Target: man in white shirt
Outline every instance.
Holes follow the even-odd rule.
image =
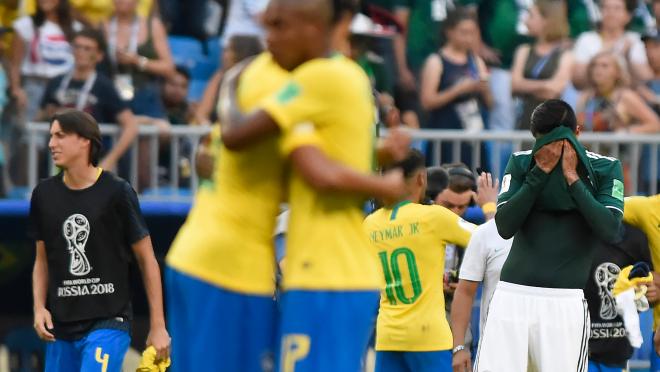
[[[479,328],[481,334],[490,302],[500,277],[500,272],[510,250],[513,239],[505,240],[499,236],[494,218],[475,229],[466,250],[460,270],[458,287],[455,291],[451,311],[451,325],[454,344],[452,365],[455,372],[472,371],[471,356],[469,351],[465,346],[465,336],[469,324],[474,299],[479,283],[483,282]]]
[[[269,0],[232,0],[229,5],[227,23],[221,41],[221,45],[226,46],[229,39],[234,35],[255,35],[263,38],[264,32],[259,19],[268,4]]]

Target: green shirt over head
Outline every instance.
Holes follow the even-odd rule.
[[[578,172],[580,179],[569,186],[564,178],[561,159],[554,170],[547,174],[534,163],[534,150],[515,152],[509,160],[498,199],[498,209],[495,217],[499,233],[504,238],[514,237],[513,246],[501,272],[501,280],[522,285],[552,288],[584,288],[592,262],[593,252],[599,240],[614,242],[619,238],[620,223],[623,213],[623,174],[620,160],[587,151],[582,147],[569,129],[565,127],[559,127],[539,139],[539,146],[557,140],[567,139],[574,147],[578,156]]]

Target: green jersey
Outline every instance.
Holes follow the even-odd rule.
[[[577,167],[581,178],[569,187],[565,181],[558,182],[557,178],[563,178],[561,161],[549,175],[534,164],[532,151],[523,151],[512,154],[505,171],[495,219],[500,235],[506,239],[514,237],[513,245],[501,273],[501,281],[530,286],[553,288],[584,288],[592,262],[592,255],[600,240],[613,242],[618,238],[620,222],[623,214],[623,179],[621,163],[617,159],[586,151],[587,166]]]

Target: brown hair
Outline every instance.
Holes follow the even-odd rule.
[[[55,113],[50,122],[51,127],[54,121],[58,121],[63,133],[74,133],[81,137],[90,140],[89,161],[93,166],[97,166],[99,161],[102,146],[100,129],[95,119],[89,114],[79,110],[71,109],[66,109]]]
[[[615,87],[626,87],[630,85],[631,81],[630,75],[628,69],[626,62],[623,58],[611,51],[601,51],[593,57],[589,62],[587,69],[587,81],[590,87],[594,87],[595,86],[592,78],[592,74],[596,59],[607,57],[614,61],[616,66],[618,70],[618,77],[615,83]]]
[[[564,40],[568,37],[570,28],[567,18],[567,11],[566,2],[563,0],[538,0],[534,3],[541,15],[546,21],[545,37],[547,41],[551,42]]]

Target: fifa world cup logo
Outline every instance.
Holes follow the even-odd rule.
[[[616,302],[612,294],[613,287],[620,272],[620,268],[615,264],[606,262],[598,266],[594,274],[594,278],[598,287],[599,296],[601,300],[599,315],[603,320],[613,320],[617,315]]]
[[[89,236],[90,230],[90,225],[86,217],[81,214],[73,214],[66,219],[63,226],[63,233],[68,245],[68,250],[70,254],[70,265],[69,269],[70,273],[76,276],[83,276],[88,274],[91,270],[91,266],[88,259],[85,254],[85,246]]]

